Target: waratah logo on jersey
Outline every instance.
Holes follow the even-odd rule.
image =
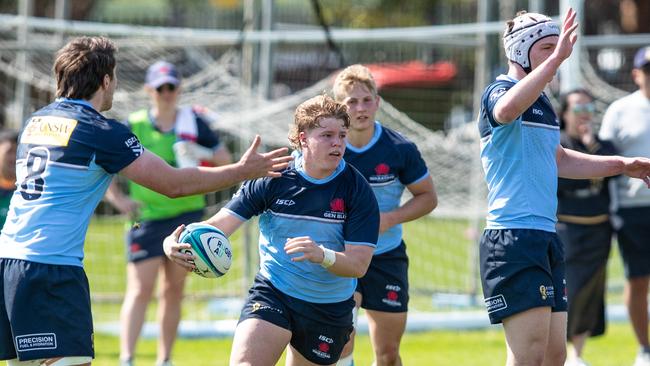
[[[374,169],[375,174],[368,177],[370,183],[381,183],[394,180],[396,175],[390,173],[390,166],[385,163],[379,163]]]
[[[324,213],[324,217],[332,219],[340,219],[342,220],[346,218],[345,209],[345,201],[341,198],[334,198],[330,203],[330,210]]]

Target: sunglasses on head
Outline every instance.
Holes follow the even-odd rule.
[[[161,93],[166,90],[172,92],[176,90],[177,86],[173,84],[169,84],[163,84],[156,88],[156,92]]]
[[[594,113],[595,111],[595,107],[593,103],[585,103],[583,104],[575,104],[572,108],[572,112],[575,113]]]

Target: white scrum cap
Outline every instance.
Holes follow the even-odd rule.
[[[504,34],[503,41],[506,55],[509,60],[518,64],[527,72],[531,72],[531,67],[529,55],[530,50],[534,43],[545,37],[554,36],[559,36],[560,30],[558,24],[553,21],[548,16],[536,13],[524,13],[513,19],[514,24],[512,30]]]

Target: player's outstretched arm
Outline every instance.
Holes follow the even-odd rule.
[[[279,177],[281,170],[285,169],[292,158],[286,155],[289,149],[285,148],[277,149],[267,153],[259,153],[257,150],[261,142],[260,136],[256,136],[252,144],[238,162],[218,167],[196,167],[179,169],[172,167],[157,156],[145,150],[143,154],[119,173],[143,186],[172,198],[221,190],[245,180],[268,176],[269,177]]]
[[[562,62],[568,58],[572,53],[574,44],[577,40],[577,32],[576,12],[571,8],[569,8],[563,22],[557,44],[551,55],[544,61],[504,94],[499,100],[495,106],[494,111],[494,117],[499,123],[506,124],[515,120],[536,101],[548,83],[551,82]]]
[[[285,244],[284,250],[288,254],[303,254],[298,256],[293,257],[291,261],[303,261],[307,260],[313,263],[321,264],[325,261],[334,261],[327,267],[327,270],[341,277],[350,277],[359,278],[364,276],[370,263],[374,251],[373,247],[361,245],[345,245],[345,251],[329,253],[335,257],[328,259],[326,251],[331,251],[320,246],[308,236],[290,238]]]
[[[558,167],[558,175],[563,178],[576,179],[587,179],[591,178],[612,176],[622,174],[635,178],[642,179],[650,189],[650,159],[642,157],[631,158],[619,156],[603,156],[586,154],[558,146],[556,158]]]

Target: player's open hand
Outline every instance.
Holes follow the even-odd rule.
[[[322,248],[308,236],[302,236],[288,239],[284,247],[285,252],[289,255],[299,253],[303,255],[291,258],[293,262],[308,260],[311,262],[319,264],[323,262],[324,257],[324,253]]]
[[[569,8],[563,22],[558,41],[554,52],[560,60],[565,60],[570,56],[573,50],[573,47],[577,40],[578,35],[576,31],[579,24],[576,20],[577,14],[572,8]]]
[[[641,179],[643,180],[648,188],[650,188],[650,159],[646,158],[638,157],[636,158],[625,158],[625,165],[623,173],[628,176]]]
[[[261,139],[259,135],[256,135],[254,141],[244,154],[239,161],[239,163],[244,169],[245,179],[253,179],[263,177],[280,177],[281,175],[280,171],[284,170],[293,159],[291,156],[287,156],[288,148],[280,148],[267,153],[260,153],[257,151],[261,143]]]
[[[192,245],[185,243],[178,243],[179,237],[185,227],[183,224],[175,229],[173,233],[166,237],[163,242],[163,249],[166,256],[173,262],[185,268],[188,272],[193,270],[195,266],[194,263],[194,256],[186,252],[185,249],[190,249]]]

